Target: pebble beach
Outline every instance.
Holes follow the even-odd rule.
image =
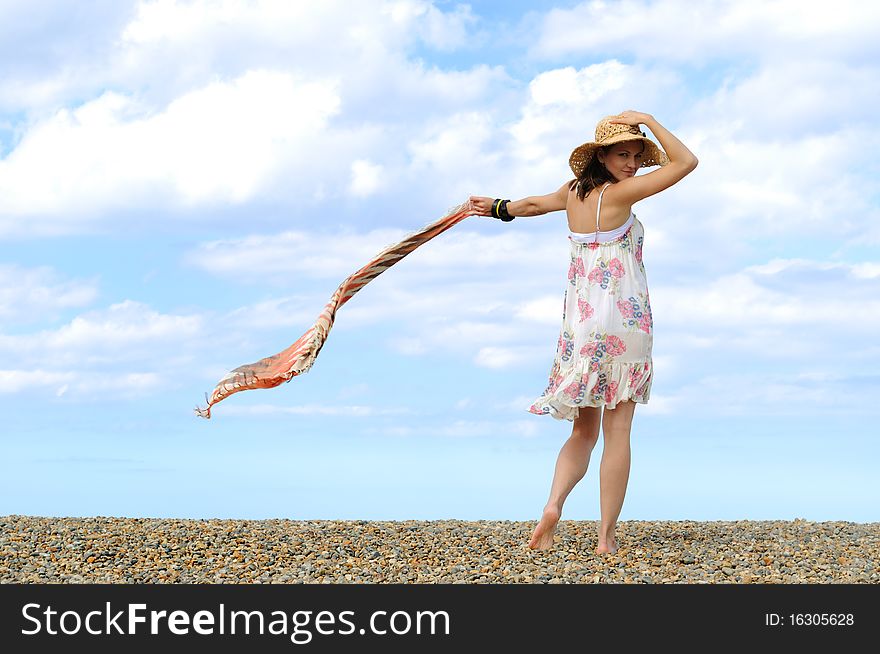
[[[230,584],[407,583],[541,584],[630,583],[880,583],[880,523],[782,521],[621,521],[616,529],[620,548],[616,554],[595,554],[598,521],[560,520],[552,550],[531,550],[526,546],[536,522],[435,520],[427,521],[166,519],[101,517],[64,518],[11,515],[0,518],[0,583],[68,584],[101,583],[171,584],[218,583]]]

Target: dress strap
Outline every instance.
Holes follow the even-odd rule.
[[[599,195],[597,204],[596,225],[596,232],[594,242],[598,242],[599,226],[599,219],[602,197],[602,195],[607,188],[610,184],[610,181],[601,189]]]

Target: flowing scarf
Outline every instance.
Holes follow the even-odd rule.
[[[324,344],[334,321],[337,310],[365,285],[419,247],[473,214],[473,205],[468,201],[451,209],[440,219],[409,235],[402,241],[383,250],[362,268],[345,279],[335,292],[312,327],[305,332],[299,339],[283,351],[251,364],[235,368],[219,381],[210,397],[206,393],[207,407],[194,409],[197,415],[207,419],[211,418],[211,407],[234,393],[247,390],[275,387],[310,369]]]

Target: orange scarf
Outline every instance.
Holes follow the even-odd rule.
[[[468,201],[449,210],[445,216],[408,236],[401,242],[382,251],[367,264],[344,280],[335,292],[312,327],[295,342],[283,351],[252,364],[240,366],[229,372],[216,386],[209,398],[206,393],[207,407],[195,409],[196,414],[207,419],[211,418],[211,407],[236,392],[261,388],[271,388],[290,381],[293,377],[309,371],[324,343],[334,322],[336,311],[364,286],[417,248],[458,223],[473,213],[473,206]]]

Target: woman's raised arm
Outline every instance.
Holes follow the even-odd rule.
[[[682,142],[656,120],[652,115],[633,111],[624,111],[619,118],[609,122],[637,126],[644,123],[657,138],[669,158],[669,163],[649,173],[622,180],[609,188],[606,197],[615,204],[630,206],[636,202],[666,189],[682,179],[697,167],[698,159]]]

